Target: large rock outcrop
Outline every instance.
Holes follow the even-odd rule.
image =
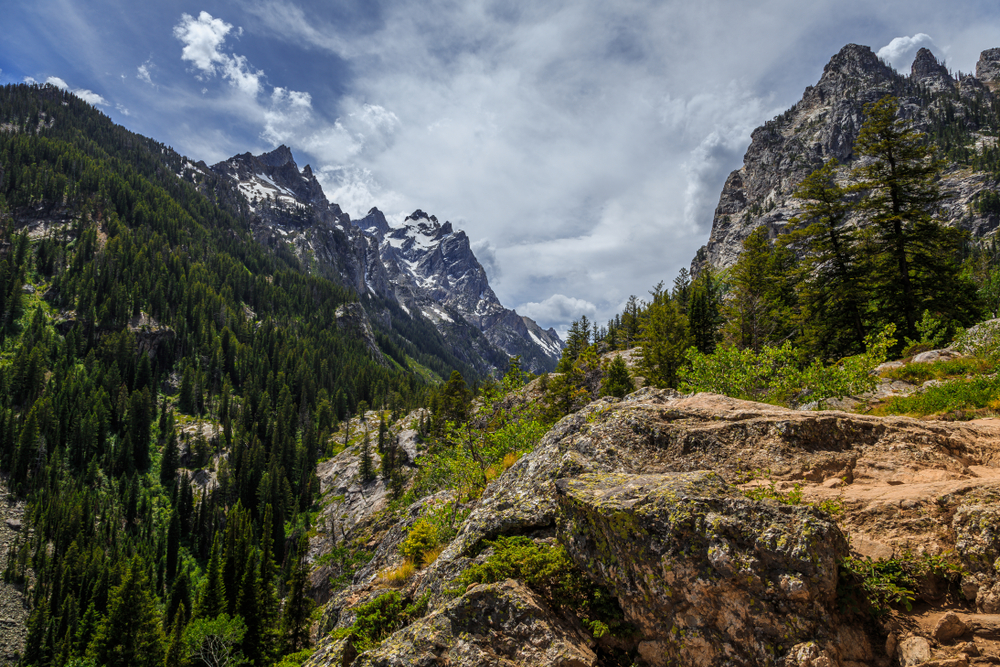
[[[404,664],[384,661],[398,653],[417,662],[446,658],[451,665],[479,664],[488,641],[467,653],[454,652],[455,609],[478,618],[499,601],[477,593],[481,587],[456,592],[456,581],[464,570],[490,556],[489,539],[518,534],[563,547],[584,574],[610,591],[637,632],[631,636],[584,641],[601,661],[611,647],[633,656],[637,665],[780,665],[786,667],[888,665],[906,634],[888,628],[888,640],[864,616],[843,612],[839,600],[838,559],[849,554],[883,558],[907,552],[953,555],[966,573],[957,584],[964,599],[982,613],[1000,607],[1000,578],[994,565],[1000,555],[991,500],[1000,496],[1000,422],[945,423],[827,411],[805,412],[707,394],[686,395],[646,387],[622,399],[602,399],[559,421],[533,450],[490,484],[458,528],[458,534],[432,564],[418,571],[399,589],[410,600],[426,599],[432,615],[392,634],[380,649],[336,663],[347,654],[328,639],[311,665]],[[328,605],[323,630],[350,626],[355,608],[387,590],[379,573],[400,563],[397,545],[415,521],[449,502],[445,495],[408,507],[391,527],[375,515],[369,520],[382,527],[374,559]],[[547,646],[551,624],[565,623],[578,634],[579,621],[549,617],[548,624],[529,624],[521,641]],[[920,584],[919,599],[938,603],[947,590],[946,582],[928,579]],[[770,491],[755,501],[744,491],[761,485]],[[540,652],[531,664],[564,664]],[[766,499],[794,492],[797,500],[784,503]],[[840,509],[835,516],[816,509],[819,504]],[[514,657],[492,656],[501,664]]]
[[[833,664],[874,661],[873,641],[855,619],[842,620],[837,612],[838,559],[848,555],[848,544],[832,519],[810,508],[771,505],[751,500],[710,472],[651,475],[585,475],[559,480],[560,534],[569,552],[583,568],[615,591],[628,620],[638,628],[638,651],[644,663],[653,666],[734,664],[767,665],[793,647],[811,642]]]

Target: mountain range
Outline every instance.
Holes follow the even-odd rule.
[[[229,180],[242,199],[240,205],[249,219],[255,239],[267,246],[288,248],[310,270],[349,285],[361,298],[366,317],[391,328],[393,318],[420,318],[431,322],[457,357],[482,374],[492,374],[505,368],[510,357],[519,356],[523,368],[535,373],[551,371],[561,356],[562,342],[554,329],[544,330],[532,320],[504,307],[490,286],[487,274],[472,250],[468,236],[449,222],[440,223],[435,216],[417,210],[396,225],[390,225],[383,213],[373,207],[364,218],[353,220],[337,204],[329,202],[309,165],[299,169],[289,148],[283,145],[272,151],[256,156],[246,153],[209,167],[187,163],[179,176],[193,180],[207,168]]]

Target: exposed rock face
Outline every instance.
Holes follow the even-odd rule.
[[[460,597],[391,637],[380,646],[352,663],[352,667],[403,667],[447,665],[461,665],[465,667],[492,667],[498,665],[530,665],[542,667],[591,667],[596,665],[596,655],[581,632],[560,619],[537,594],[518,582],[508,581],[502,583],[477,585]]]
[[[929,49],[921,48],[917,53],[911,68],[911,79],[925,86],[935,92],[954,89],[955,83],[945,66],[940,64]]]
[[[558,422],[539,444],[488,486],[437,561],[419,570],[398,589],[411,601],[429,594],[430,615],[390,635],[379,648],[356,656],[348,643],[325,639],[310,665],[481,664],[601,664],[609,646],[632,652],[637,665],[780,665],[784,667],[849,667],[889,665],[890,660],[942,660],[954,654],[924,640],[935,635],[938,614],[920,638],[898,633],[877,637],[866,617],[849,615],[838,602],[838,559],[849,552],[881,559],[910,550],[954,554],[967,573],[958,584],[966,597],[982,613],[1000,612],[1000,542],[995,501],[1000,492],[1000,422],[944,423],[833,412],[802,412],[708,394],[686,395],[646,387],[622,399],[601,399]],[[497,593],[505,585],[477,586],[456,595],[456,580],[469,565],[484,562],[492,550],[483,542],[501,535],[525,535],[539,542],[560,543],[582,571],[615,595],[637,634],[608,643],[582,637],[579,622],[553,615],[535,593]],[[371,526],[373,558],[327,605],[321,629],[349,627],[358,606],[389,590],[378,574],[401,563],[398,546],[416,520],[448,506],[450,491],[417,502],[387,522],[378,506],[354,504],[350,466],[335,464],[344,476],[324,485],[338,516],[358,506],[357,521],[337,541],[352,540],[362,526]],[[787,492],[797,485],[803,500],[799,505],[749,499],[742,490],[761,483]],[[946,598],[946,583],[929,575],[920,581],[917,599],[936,604]],[[488,653],[512,634],[535,654]],[[822,501],[837,502],[845,511],[832,516],[808,505]],[[527,616],[507,616],[513,599],[529,611]],[[984,621],[961,619],[977,638]],[[940,630],[954,640],[957,623]],[[471,617],[483,630],[465,629]]]
[[[919,50],[909,76],[903,76],[882,63],[869,47],[849,44],[829,61],[817,85],[807,87],[800,101],[784,113],[755,130],[742,167],[730,174],[723,188],[714,216],[709,243],[691,265],[694,272],[705,262],[716,269],[734,265],[744,240],[758,227],[766,227],[772,240],[786,229],[789,219],[798,214],[800,203],[792,194],[803,178],[833,157],[841,164],[837,177],[845,183],[855,157],[852,149],[864,119],[864,105],[891,93],[902,100],[900,116],[913,122],[918,129],[928,129],[933,116],[947,116],[971,132],[976,150],[994,146],[994,138],[978,132],[974,114],[968,113],[962,100],[990,99],[990,89],[1000,77],[1000,48],[983,52],[975,77],[965,77],[958,84],[928,49]],[[957,166],[948,168],[941,182],[946,222],[962,226],[978,237],[995,231],[999,221],[994,214],[975,212],[970,205],[978,193],[993,185],[989,175]],[[961,98],[952,99],[957,85]],[[849,222],[862,223],[856,215]]]
[[[354,302],[342,305],[336,310],[335,315],[338,327],[364,340],[370,355],[383,366],[390,366],[379,348],[366,311],[359,303]]]
[[[979,60],[976,66],[976,73],[975,77],[992,91],[995,91],[1000,83],[1000,48],[992,48],[982,52]]]
[[[25,583],[8,582],[0,580],[0,664],[11,665],[18,664],[24,649],[27,636],[27,626],[31,609],[30,584],[34,574],[28,572],[29,581]],[[7,554],[17,538],[22,542],[31,538],[25,534],[25,502],[4,498],[0,502],[0,551]],[[0,495],[7,496],[7,488],[0,483]]]
[[[468,237],[463,231],[454,229],[450,222],[440,223],[436,217],[419,210],[406,217],[401,226],[391,227],[378,209],[373,207],[366,217],[353,223],[378,239],[381,259],[385,266],[399,302],[408,312],[418,312],[435,323],[444,334],[459,320],[463,320],[482,332],[490,343],[508,356],[520,355],[523,368],[535,373],[552,370],[561,356],[562,344],[554,330],[544,331],[532,320],[504,307],[493,292],[484,269],[472,251]]]
[[[638,651],[645,664],[656,666],[680,664],[769,664],[775,655],[794,645],[812,642],[833,664],[874,659],[872,643],[861,627],[842,623],[836,611],[837,559],[848,554],[847,542],[831,519],[807,507],[775,507],[751,500],[710,472],[654,475],[586,475],[558,480],[561,540],[578,563],[599,580],[608,582],[640,636]]]

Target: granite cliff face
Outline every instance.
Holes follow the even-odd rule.
[[[304,266],[349,286],[361,296],[366,313],[352,315],[378,321],[389,328],[393,317],[424,318],[431,323],[457,357],[485,375],[504,370],[510,356],[520,355],[524,369],[537,373],[551,370],[561,357],[562,343],[553,329],[543,330],[533,321],[503,307],[490,286],[485,271],[476,258],[466,234],[418,209],[399,226],[390,226],[381,212],[373,208],[365,218],[354,221],[335,204],[329,202],[309,165],[299,170],[287,146],[258,156],[243,153],[210,168],[230,179],[243,199],[241,203],[249,215],[256,240],[275,248],[292,250]]]
[[[928,49],[918,51],[909,75],[900,74],[881,61],[868,47],[848,44],[828,62],[817,85],[807,87],[799,103],[754,131],[741,168],[731,173],[723,188],[713,221],[710,238],[693,263],[694,272],[704,262],[717,269],[733,265],[747,236],[758,227],[766,226],[772,239],[785,230],[789,220],[799,211],[799,203],[792,193],[807,175],[833,157],[840,162],[839,177],[846,181],[854,159],[853,146],[863,122],[864,105],[891,94],[901,99],[900,115],[925,132],[942,148],[955,149],[939,131],[942,127],[957,131],[966,150],[962,160],[950,160],[941,180],[946,223],[963,226],[977,237],[993,234],[1000,221],[995,213],[977,212],[971,204],[979,193],[996,185],[995,177],[972,168],[973,158],[995,147],[996,140],[981,110],[993,104],[993,91],[1000,83],[1000,48],[984,51],[977,66],[976,76],[953,77]]]

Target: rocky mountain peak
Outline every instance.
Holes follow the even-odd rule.
[[[258,158],[262,164],[272,167],[280,167],[290,163],[295,167],[295,162],[290,148],[283,144],[277,148],[270,152],[261,154]]]
[[[880,60],[870,47],[856,44],[848,44],[829,61],[817,86],[824,89],[842,89],[844,85],[850,82],[865,81],[879,81],[891,78],[896,74],[890,67]]]
[[[832,157],[841,162],[841,176],[845,178],[855,157],[854,144],[864,121],[864,106],[892,94],[901,101],[901,115],[914,123],[917,130],[927,130],[944,118],[959,125],[982,146],[992,146],[995,139],[982,133],[975,115],[966,105],[990,104],[991,92],[1000,89],[1000,48],[983,51],[974,77],[966,76],[957,82],[929,49],[919,49],[908,77],[895,71],[866,46],[848,44],[829,60],[817,85],[807,87],[802,99],[791,108],[754,130],[741,168],[732,172],[724,185],[714,216],[710,240],[691,265],[695,273],[704,261],[718,269],[734,264],[745,240],[757,227],[766,227],[772,240],[782,233],[801,205],[793,193],[805,177]],[[953,171],[944,175],[942,188],[948,198],[949,219],[980,236],[994,231],[998,225],[995,215],[967,215],[985,182],[983,173],[963,176]]]
[[[976,66],[976,77],[980,82],[984,84],[992,91],[996,91],[1000,86],[1000,48],[991,48],[981,52],[980,58]]]
[[[946,89],[954,88],[955,83],[946,67],[940,63],[928,48],[920,48],[911,67],[911,78],[915,81],[921,83],[935,92]]]
[[[404,222],[412,220],[418,222],[422,220],[425,220],[436,224],[438,221],[436,216],[427,214],[427,213],[419,209],[417,209],[411,214],[405,218]]]
[[[381,241],[390,231],[390,227],[383,213],[376,207],[372,207],[365,217],[354,221],[354,224],[363,230],[373,234]]]

